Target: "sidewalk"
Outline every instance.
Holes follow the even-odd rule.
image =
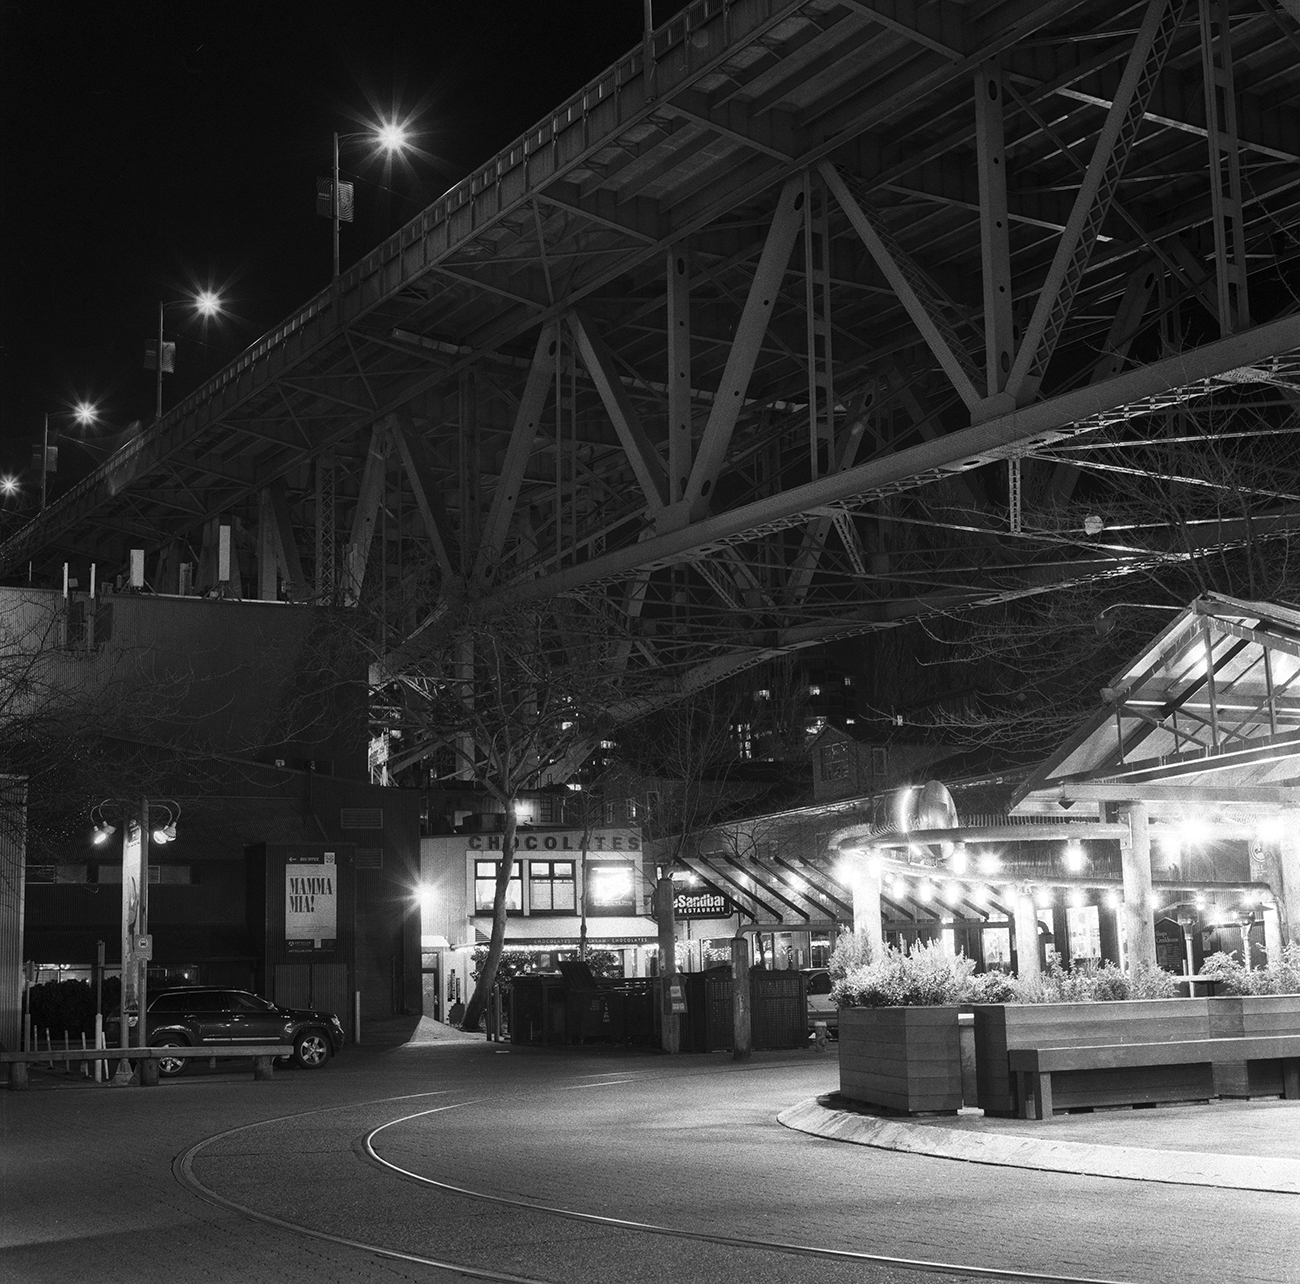
[[[803,1101],[778,1114],[778,1122],[791,1129],[831,1139],[875,1148],[999,1166],[1147,1181],[1300,1195],[1300,1102],[1274,1100],[1232,1101],[1138,1110],[1110,1110],[1063,1116],[1049,1123],[984,1116],[981,1110],[965,1110],[955,1117],[906,1119],[875,1113],[832,1095]]]

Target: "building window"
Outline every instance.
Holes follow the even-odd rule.
[[[500,862],[489,860],[476,860],[475,865],[475,913],[492,913],[495,893],[495,884]],[[522,877],[517,863],[507,886],[506,907],[508,914],[520,914],[522,910]]]
[[[749,760],[753,758],[753,750],[754,746],[752,724],[745,722],[733,724],[732,731],[737,750],[738,757],[744,760]]]
[[[809,696],[820,696],[822,693],[822,688],[820,684],[809,684],[808,691]]]
[[[529,876],[529,909],[531,914],[572,913],[576,910],[576,888],[573,861],[530,861]]]
[[[824,746],[819,750],[820,770],[823,780],[832,781],[847,779],[849,775],[849,743],[843,741]]]
[[[637,914],[636,883],[636,866],[631,862],[601,860],[587,862],[585,869],[586,913],[590,916],[628,916]]]
[[[1066,910],[1070,955],[1070,959],[1087,959],[1100,960],[1101,953],[1099,911],[1096,905],[1070,906]]]

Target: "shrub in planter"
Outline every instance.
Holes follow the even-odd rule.
[[[1151,965],[1137,964],[1128,974],[1111,962],[1083,963],[1068,971],[1054,958],[1039,978],[1011,981],[1012,998],[1004,1000],[990,999],[976,1000],[983,1002],[1057,1003],[1110,1002],[1134,999],[1160,999],[1177,997],[1177,979],[1171,974]]]
[[[1220,952],[1208,956],[1203,962],[1200,975],[1219,979],[1221,993],[1228,996],[1300,994],[1300,943],[1292,943],[1282,947],[1278,960],[1272,960],[1263,968],[1249,969],[1232,955]]]
[[[933,943],[917,944],[909,951],[886,947],[868,961],[847,969],[842,977],[833,983],[831,994],[841,1008],[862,1007],[952,1005],[964,1001],[975,964],[963,955],[952,955]]]

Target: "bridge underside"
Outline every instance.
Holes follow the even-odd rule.
[[[449,597],[584,607],[631,637],[627,663],[694,687],[788,650],[1152,568],[1290,528],[1300,487],[1293,437],[1300,386],[1300,6],[1292,0],[931,3],[879,0],[697,0],[635,51],[446,195],[0,547],[0,571],[94,561],[109,572],[142,548],[151,589],[355,604],[384,613],[397,642]],[[1176,476],[1184,488],[1235,492],[1235,522],[1208,521],[1180,537],[1133,497]],[[1266,438],[1267,478],[1207,468],[1248,430]]]

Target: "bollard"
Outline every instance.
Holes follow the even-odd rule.
[[[65,1027],[64,1034],[65,1051],[64,1068],[65,1075],[70,1073],[70,1062],[66,1054],[70,1051],[70,1041],[69,1032]]]
[[[27,1064],[23,1061],[15,1061],[10,1063],[9,1070],[9,1089],[13,1091],[27,1090],[29,1086]]]
[[[151,1087],[158,1086],[160,1077],[159,1060],[156,1056],[144,1056],[139,1057],[139,1087]]]
[[[54,1067],[52,1055],[52,1040],[50,1028],[46,1027],[45,1031],[47,1046],[47,1064],[51,1071]]]
[[[102,1013],[96,1013],[95,1024],[94,1047],[98,1050],[105,1048],[105,1043],[102,1025]],[[93,1078],[96,1083],[102,1082],[107,1073],[107,1062],[96,1060],[93,1064]]]
[[[259,1081],[269,1080],[273,1078],[274,1070],[272,1057],[259,1055],[254,1058],[254,1067],[253,1074],[254,1080]]]
[[[823,1021],[818,1021],[813,1023],[813,1050],[824,1055],[828,1050],[828,1041],[827,1024]]]

